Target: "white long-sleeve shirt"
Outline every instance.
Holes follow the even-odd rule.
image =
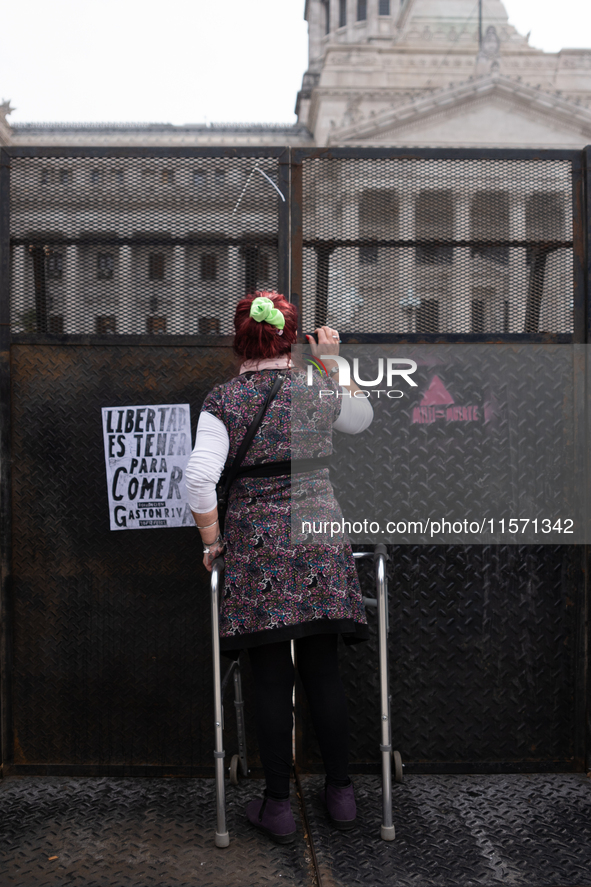
[[[228,456],[230,442],[226,427],[222,421],[208,412],[201,412],[198,424],[195,445],[186,469],[186,485],[190,507],[194,513],[205,513],[213,510],[217,503],[215,487],[220,477]],[[373,419],[373,410],[368,398],[362,398],[343,396],[340,415],[333,423],[333,429],[348,434],[357,434],[368,428]]]

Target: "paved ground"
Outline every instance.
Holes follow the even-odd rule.
[[[378,777],[355,777],[360,823],[355,832],[339,833],[329,827],[317,795],[323,779],[303,776],[302,785],[315,859],[294,792],[293,805],[299,819],[297,842],[286,847],[274,845],[247,824],[242,811],[247,800],[261,792],[261,783],[253,780],[228,789],[228,823],[231,845],[223,851],[214,847],[214,788],[212,780],[190,779],[11,777],[0,783],[0,887],[53,887],[72,884],[78,887],[254,887],[285,884],[312,887],[346,887],[362,884],[366,887],[466,887],[508,885],[519,887],[591,887],[591,780],[583,775],[407,776],[405,785],[394,785],[395,842],[380,841],[380,785]]]
[[[393,785],[393,813],[397,840],[387,844],[380,839],[380,781],[378,777],[355,778],[360,824],[354,833],[335,833],[327,823],[317,795],[323,781],[317,777],[303,778],[302,785],[321,883],[326,887],[357,885],[408,887],[472,887],[476,885],[522,885],[528,887],[567,887],[591,885],[591,780],[583,775],[532,775],[496,776],[407,776],[404,785]]]

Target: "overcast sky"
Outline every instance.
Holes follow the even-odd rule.
[[[0,26],[0,98],[9,99],[17,109],[10,121],[99,122],[114,121],[183,123],[202,122],[293,122],[295,99],[307,61],[307,29],[303,17],[304,0],[169,0],[165,3],[146,0],[27,0],[4,4]],[[505,0],[511,22],[524,34],[531,30],[530,44],[548,51],[556,51],[563,47],[591,47],[591,1],[583,0]]]

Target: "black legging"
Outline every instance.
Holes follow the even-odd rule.
[[[289,784],[292,762],[292,696],[294,680],[294,671],[289,640],[250,648],[249,652],[256,692],[256,723],[260,755],[266,779],[267,794],[274,799],[281,800],[289,797]],[[339,672],[337,648],[338,634],[322,634],[296,640],[297,666],[308,700],[314,726],[323,759],[328,782],[336,786],[348,786],[349,728],[347,702]]]

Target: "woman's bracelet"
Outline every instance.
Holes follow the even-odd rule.
[[[218,546],[223,546],[223,538],[221,534],[218,535],[214,541],[205,545],[203,549],[203,554],[210,554],[211,548]]]
[[[197,525],[197,529],[201,530],[204,529],[210,528],[219,522],[217,518],[216,519],[213,523],[205,526],[201,526]]]

